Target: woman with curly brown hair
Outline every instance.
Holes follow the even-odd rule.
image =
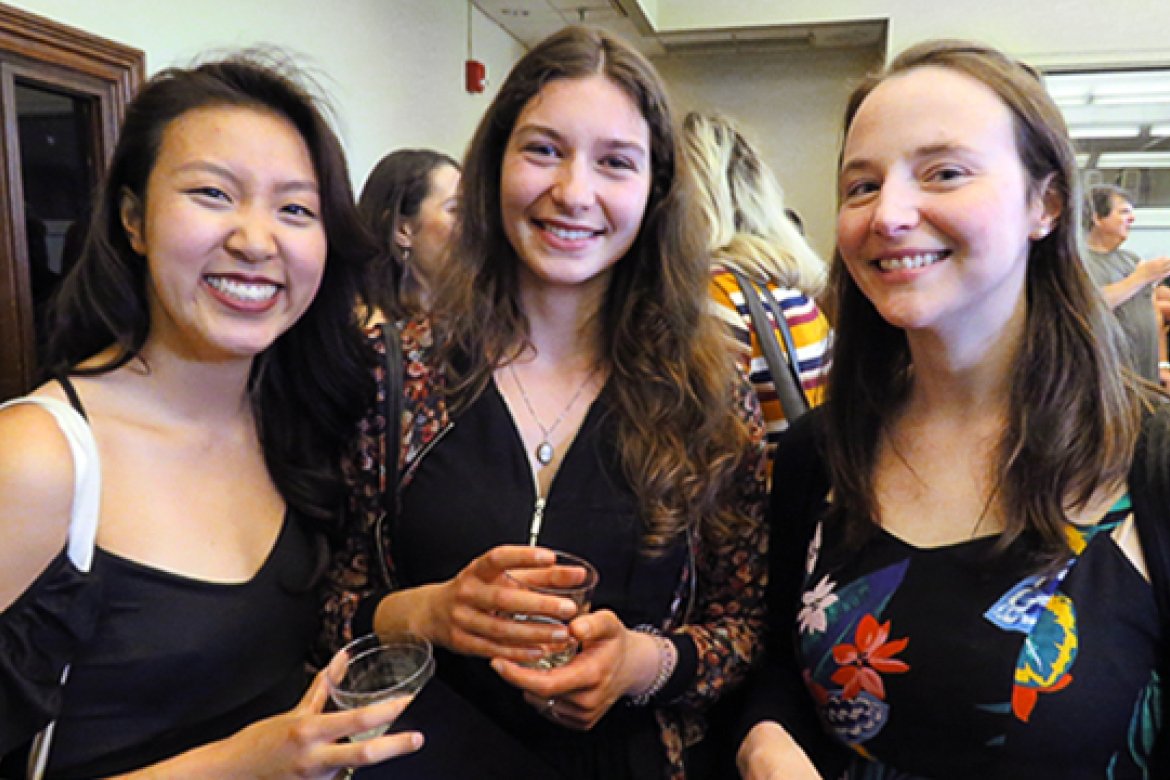
[[[448,268],[436,287],[431,319],[407,322],[401,331],[406,382],[401,448],[402,484],[380,485],[383,419],[372,419],[354,463],[358,487],[355,508],[369,528],[354,540],[352,581],[366,586],[337,599],[341,626],[412,629],[438,645],[438,676],[545,762],[571,778],[682,778],[682,748],[701,737],[698,712],[743,675],[758,650],[764,562],[762,426],[751,390],[735,369],[716,320],[707,310],[707,254],[686,231],[674,126],[661,82],[647,61],[629,46],[599,30],[573,26],[543,41],[516,64],[482,121],[465,158],[462,219]],[[510,585],[508,570],[538,569],[551,563],[553,547],[591,560],[601,574],[590,612],[577,614],[571,603]],[[528,668],[545,646],[568,641],[580,646],[571,662],[548,671]],[[389,526],[380,519],[381,491],[396,489],[396,518]],[[368,576],[367,556],[386,563],[388,595]],[[566,627],[509,619],[516,612],[569,619]]]

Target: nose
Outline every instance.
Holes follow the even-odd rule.
[[[272,217],[255,208],[244,208],[239,211],[237,218],[226,239],[226,247],[232,254],[249,263],[258,263],[266,261],[277,253],[277,242],[272,223]]]
[[[884,237],[892,237],[897,236],[915,227],[919,221],[918,198],[917,188],[911,183],[894,177],[888,177],[883,182],[875,197],[872,225],[873,231]]]
[[[556,180],[552,189],[552,194],[555,201],[566,213],[578,213],[592,206],[595,196],[591,172],[587,162],[578,156],[566,160],[559,166]]]

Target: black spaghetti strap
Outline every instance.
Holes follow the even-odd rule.
[[[82,417],[88,421],[88,417],[85,411],[75,387],[67,375],[63,373],[55,376],[54,379],[60,384],[66,395],[71,405]]]

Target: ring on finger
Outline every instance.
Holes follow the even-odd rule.
[[[543,705],[541,709],[541,713],[547,716],[549,716],[555,719],[556,715],[556,710],[557,700],[554,698],[549,698]]]

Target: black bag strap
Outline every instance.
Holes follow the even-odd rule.
[[[1170,407],[1164,406],[1144,420],[1128,478],[1136,528],[1158,610],[1161,629],[1162,648],[1159,654],[1159,676],[1163,687],[1161,734],[1151,760],[1151,766],[1170,771],[1170,700],[1166,687],[1170,679]],[[1156,771],[1152,776],[1166,776]]]
[[[799,374],[794,365],[796,358],[795,345],[785,317],[767,289],[762,296],[755,283],[736,269],[728,269],[736,280],[743,294],[753,328],[759,341],[772,378],[774,387],[786,419],[790,424],[809,410],[809,405],[800,385]],[[765,297],[770,301],[775,324],[769,321],[762,302]],[[782,350],[776,335],[778,329],[785,343],[787,358]]]
[[[385,422],[385,487],[382,498],[383,516],[374,531],[379,566],[385,584],[389,586],[391,581],[384,542],[385,535],[395,524],[397,516],[402,432],[402,417],[404,405],[403,378],[404,374],[400,336],[397,326],[392,321],[382,324],[382,335],[386,353],[384,414]]]

